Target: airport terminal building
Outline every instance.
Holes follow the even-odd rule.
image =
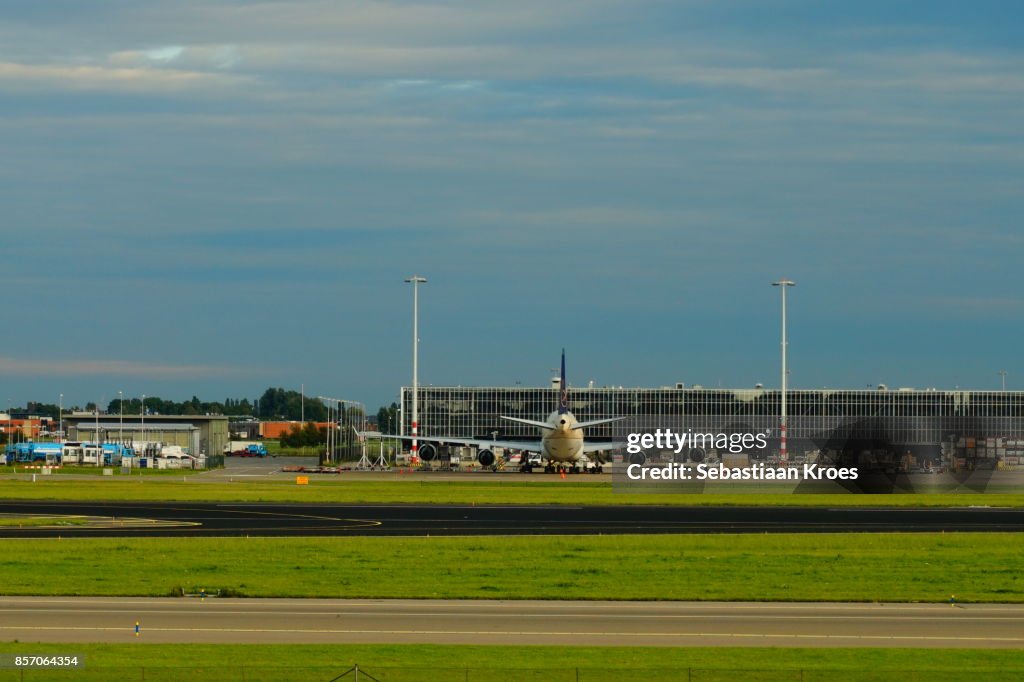
[[[787,390],[788,451],[794,456],[827,447],[837,432],[850,436],[852,427],[859,439],[872,439],[871,448],[889,447],[897,455],[912,455],[919,461],[939,462],[941,457],[986,460],[992,465],[1024,465],[1024,392],[888,388],[883,385],[875,389],[847,390],[839,389]],[[706,430],[738,430],[770,432],[774,439],[769,449],[777,451],[782,391],[763,389],[715,389],[678,386],[669,388],[569,388],[568,395],[569,408],[580,421],[625,416],[633,419],[623,422],[653,427],[668,426]],[[503,387],[419,387],[419,427],[421,435],[475,438],[522,439],[538,438],[535,428],[500,419],[500,415],[544,420],[557,406],[557,391],[551,388]],[[587,429],[587,440],[610,440],[622,437],[621,425],[604,425]],[[411,434],[412,388],[403,386],[401,398],[403,434]]]

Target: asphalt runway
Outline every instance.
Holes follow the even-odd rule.
[[[996,508],[918,509],[905,508],[877,509],[834,508],[627,506],[371,505],[205,503],[0,501],[0,537],[250,536],[375,536],[632,534],[828,532],[1024,531],[1024,509]],[[11,525],[31,514],[46,518],[45,525]]]
[[[607,466],[604,473],[571,475],[563,479],[559,476],[537,472],[522,475],[513,466],[499,473],[480,469],[456,471],[398,467],[386,471],[376,470],[362,471],[352,469],[353,464],[344,464],[339,474],[313,474],[313,480],[339,480],[382,481],[409,480],[456,482],[462,483],[484,481],[490,484],[525,481],[533,483],[549,483],[563,486],[581,483],[610,482],[612,478],[612,465]],[[282,469],[301,466],[314,467],[320,463],[316,457],[285,457],[252,458],[227,457],[223,468],[212,469],[195,474],[191,480],[198,482],[250,481],[292,479],[299,473]]]
[[[729,603],[697,602],[595,602],[398,600],[359,600],[68,598],[0,597],[0,640],[25,642],[274,643],[419,643],[501,645],[756,646],[795,647],[919,647],[1024,648],[1024,606],[1003,604],[951,606],[943,604]],[[140,626],[139,638],[133,633],[136,621]]]

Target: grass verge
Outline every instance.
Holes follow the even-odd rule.
[[[155,681],[188,679],[197,682],[220,680],[302,681],[331,679],[357,663],[362,670],[382,681],[451,682],[510,682],[514,680],[545,680],[553,682],[605,682],[631,680],[665,682],[689,679],[702,682],[737,680],[828,682],[869,680],[876,682],[914,679],[953,682],[982,679],[1008,682],[1024,677],[1024,650],[825,649],[743,648],[557,647],[406,645],[234,645],[80,644],[42,645],[0,643],[0,653],[83,654],[86,667],[73,671],[26,671],[22,679],[17,670],[0,669],[0,680],[140,680]]]
[[[0,480],[0,499],[10,500],[123,501],[211,501],[234,502],[357,503],[628,505],[640,504],[694,506],[933,507],[969,506],[1024,507],[1024,494],[901,494],[879,495],[857,494],[756,494],[738,493],[674,494],[614,493],[610,483],[571,479],[562,482],[546,479],[535,481],[505,480],[489,475],[467,475],[465,481],[425,481],[409,477],[386,481],[340,476],[311,477],[309,485],[297,486],[292,478],[269,481],[244,478],[234,482],[213,482],[201,476],[190,476],[185,481],[177,471],[175,476],[99,477],[87,486],[51,478]]]
[[[970,534],[832,534],[482,537],[390,538],[160,538],[32,539],[0,541],[0,592],[11,595],[167,596],[200,591],[250,597],[558,599],[784,601],[943,602],[953,595],[961,602],[1024,602],[1024,535],[1012,533]]]

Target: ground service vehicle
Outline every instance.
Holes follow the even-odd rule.
[[[264,457],[268,455],[268,453],[263,443],[248,443],[244,447],[233,449],[229,454],[234,456],[245,457]]]

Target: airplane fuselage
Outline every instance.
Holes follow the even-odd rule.
[[[582,458],[584,441],[582,430],[571,428],[578,422],[570,412],[560,413],[556,411],[550,414],[546,421],[551,427],[542,429],[542,440],[543,456],[549,461],[559,463],[576,463]]]

